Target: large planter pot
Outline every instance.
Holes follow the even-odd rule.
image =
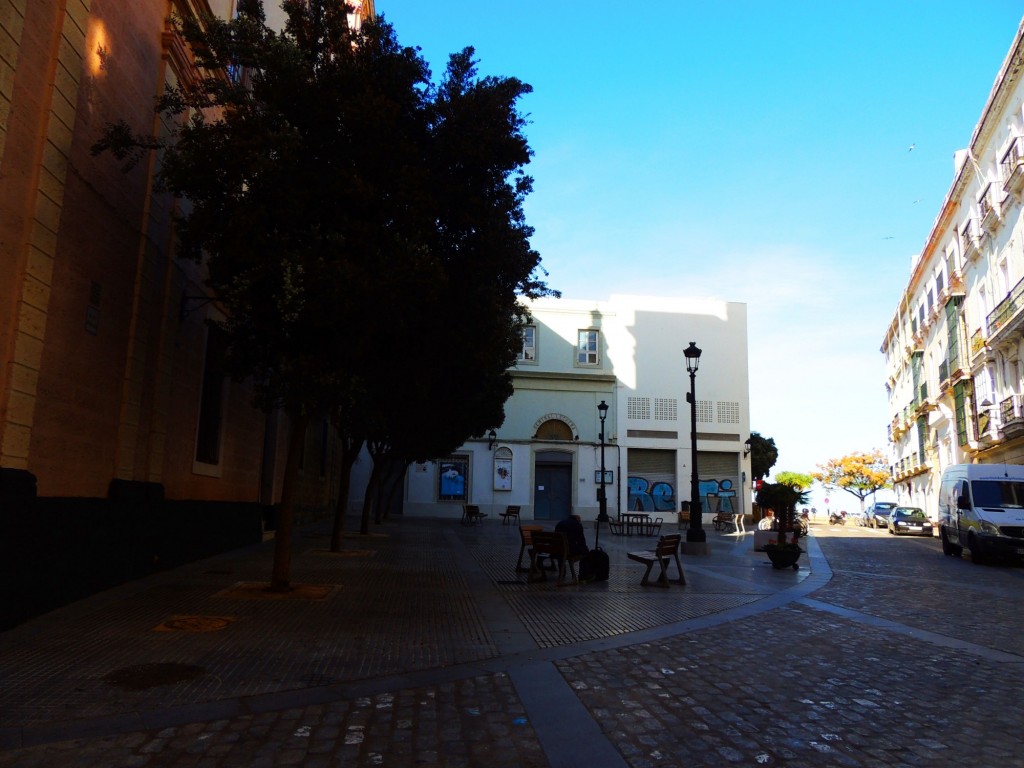
[[[787,547],[769,546],[765,549],[774,569],[782,569],[791,568],[795,570],[799,568],[798,561],[802,550],[795,547]]]

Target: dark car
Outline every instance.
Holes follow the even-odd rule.
[[[887,528],[890,516],[897,507],[897,504],[892,502],[876,502],[867,511],[866,516],[865,525],[876,529],[881,528]]]
[[[890,515],[887,526],[890,534],[901,534],[933,536],[933,524],[922,509],[914,507],[896,507]]]

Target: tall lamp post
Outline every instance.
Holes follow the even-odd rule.
[[[691,412],[691,496],[689,525],[687,530],[686,541],[693,543],[706,543],[706,534],[702,527],[702,514],[699,487],[698,464],[697,457],[695,379],[702,350],[691,341],[689,345],[684,351],[687,369],[690,379],[690,391],[687,396]]]
[[[605,462],[605,421],[609,407],[603,399],[597,407],[599,412],[600,424],[600,473],[599,496],[599,510],[598,523],[609,522],[607,510],[606,485]]]

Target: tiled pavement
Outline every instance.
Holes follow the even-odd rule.
[[[269,574],[270,544],[207,560],[97,595],[0,635],[0,766],[133,766],[420,765],[473,766],[960,765],[968,755],[975,765],[1024,765],[1018,746],[1024,653],[1021,637],[1021,568],[978,568],[936,554],[933,542],[885,542],[881,534],[816,527],[801,571],[774,571],[746,538],[711,533],[712,555],[683,557],[688,584],[664,589],[639,587],[642,567],[625,559],[625,551],[651,541],[601,535],[613,562],[610,582],[575,587],[528,583],[514,568],[519,532],[489,520],[473,528],[438,520],[404,520],[381,527],[386,536],[347,540],[345,554],[328,554],[324,528],[301,532],[293,561],[294,583],[333,587],[322,600],[251,600],[225,594],[234,584],[265,580]]]

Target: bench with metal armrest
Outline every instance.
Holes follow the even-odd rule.
[[[502,524],[505,525],[510,524],[514,521],[518,523],[520,515],[520,506],[516,505],[508,505],[505,512],[498,513],[502,519]]]
[[[481,512],[478,505],[464,504],[463,509],[462,524],[467,525],[474,524],[480,522],[483,518],[487,516],[486,513]]]
[[[641,585],[650,585],[649,577],[655,562],[660,566],[660,573],[655,583],[659,586],[669,587],[668,568],[674,558],[679,577],[677,583],[685,585],[685,578],[679,557],[679,550],[682,538],[679,533],[660,536],[654,550],[637,551],[626,553],[629,559],[647,565],[646,570],[641,581]]]

